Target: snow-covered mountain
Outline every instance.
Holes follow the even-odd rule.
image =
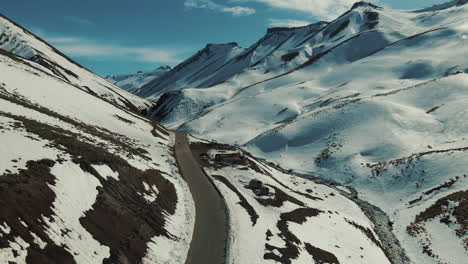
[[[174,134],[134,112],[150,104],[146,100],[138,98],[112,85],[63,56],[56,50],[27,31],[2,17],[0,25],[0,263],[83,263],[185,263],[194,225],[194,204],[188,186],[179,174],[173,152]]]
[[[277,167],[270,163],[256,159],[250,154],[235,147],[207,142],[192,138],[192,147],[195,157],[199,157],[199,162],[223,196],[230,216],[230,230],[228,238],[228,252],[226,262],[230,264],[245,263],[287,263],[291,264],[314,263],[336,263],[358,264],[389,263],[398,264],[409,263],[405,253],[392,233],[392,227],[387,217],[380,211],[355,197],[354,190],[321,181],[292,174]],[[236,163],[222,162],[222,155],[242,157]],[[255,187],[259,185],[268,190],[269,194],[258,195]]]
[[[48,67],[0,49],[0,263],[76,263],[80,264],[107,263],[185,263],[193,249],[192,237],[195,233],[196,202],[185,175],[181,176],[180,157],[175,161],[176,149],[180,144],[172,132],[128,109],[52,73]],[[402,263],[401,250],[391,235],[384,235],[392,230],[385,217],[376,220],[374,214],[356,201],[350,189],[295,176],[232,146],[215,144],[192,138],[192,152],[183,154],[196,159],[213,182],[226,204],[229,222],[226,244],[219,247],[226,251],[226,263],[375,263]],[[216,153],[238,152],[245,162],[239,165],[217,160]],[[255,178],[271,189],[268,194],[259,195],[244,185]],[[209,149],[209,159],[201,159]],[[208,227],[214,219],[209,219]],[[204,233],[202,239],[210,235]]]
[[[227,44],[209,44],[203,49],[198,52],[193,56],[177,66],[166,74],[142,87],[136,94],[143,97],[150,97],[155,100],[164,92],[185,87],[205,87],[205,79],[209,78],[211,75],[228,62],[231,58],[236,57],[245,50],[237,45],[237,43],[231,43]]]
[[[136,93],[141,87],[155,80],[159,77],[173,68],[166,65],[167,66],[162,66],[152,71],[148,72],[144,72],[140,71],[136,73],[118,75],[114,75],[106,76],[105,79],[111,83],[127,91],[132,93]]]
[[[174,133],[127,109],[115,104],[51,74],[47,68],[0,49],[0,140],[0,263],[67,263],[90,264],[97,263],[185,263],[195,225],[195,208],[193,198],[174,157],[175,141]],[[226,263],[306,263],[314,262],[344,263],[389,263],[400,247],[389,249],[387,238],[381,235],[382,230],[389,230],[388,222],[376,222],[365,209],[349,197],[351,190],[296,177],[233,147],[207,143],[191,138],[194,153],[224,196],[230,215],[230,230],[228,237]],[[247,163],[239,166],[218,161],[200,161],[201,153],[207,146],[211,155],[231,151],[242,153]],[[266,196],[256,196],[254,191],[242,186],[251,179],[258,179],[271,188],[271,193]],[[309,236],[305,230],[312,231],[318,236]],[[234,173],[239,177],[228,177]]]
[[[323,22],[302,28],[269,30],[263,39],[215,68],[203,63],[204,67],[213,69],[189,80],[178,84],[179,77],[154,85],[150,83],[142,88],[140,95],[159,100],[150,113],[151,117],[172,128],[179,128],[195,135],[225,143],[239,145],[253,153],[304,174],[310,174],[356,188],[361,198],[383,209],[389,216],[396,234],[412,263],[464,263],[468,256],[466,213],[468,198],[468,185],[465,165],[468,160],[466,97],[468,90],[468,1],[460,0],[424,9],[407,11],[386,9],[364,2],[356,3],[349,11],[330,23]],[[164,76],[171,76],[179,73],[173,69]],[[186,69],[182,63],[176,69]]]
[[[248,49],[241,48],[235,43],[213,45],[215,44],[209,44],[195,55],[176,67],[170,72],[158,79],[144,86],[137,94],[144,97],[148,97],[154,100],[158,98],[162,93],[181,88],[204,88],[213,86],[219,84],[241,72],[249,68],[265,64],[264,69],[280,68],[284,71],[287,67],[285,63],[303,55],[299,51],[293,50],[296,45],[306,40],[306,38],[315,33],[327,25],[327,22],[321,22],[307,26],[296,28],[270,28],[265,36]],[[268,60],[275,54],[281,53],[279,60],[274,62]],[[288,49],[288,53],[283,51]]]
[[[361,2],[332,22],[322,22],[299,28],[274,28],[250,48],[244,49],[233,43],[222,45],[211,44],[183,63],[137,90],[137,94],[155,100],[156,105],[148,111],[150,117],[172,128],[180,128],[200,137],[231,144],[226,145],[190,137],[191,148],[181,150],[196,168],[200,165],[224,200],[228,222],[226,263],[345,263],[374,264],[465,263],[468,258],[467,220],[468,186],[466,167],[468,160],[467,124],[468,60],[468,0],[458,0],[421,10],[392,10]],[[175,157],[179,145],[173,132],[135,113],[153,104],[123,91],[83,68],[37,37],[4,17],[0,18],[0,263],[186,263],[191,242],[199,207]]]
[[[98,96],[110,102],[137,111],[141,111],[153,104],[148,101],[133,95],[109,83],[95,74],[84,68],[38,37],[22,27],[10,20],[0,14],[0,49],[5,50],[28,60],[36,66],[40,65],[46,72],[79,88],[87,92]]]

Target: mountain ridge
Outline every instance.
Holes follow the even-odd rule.
[[[8,51],[39,65],[52,74],[66,81],[83,89],[98,95],[112,102],[121,106],[130,108],[134,111],[139,112],[152,105],[152,103],[122,90],[105,81],[95,74],[85,68],[71,59],[39,37],[2,15],[0,17],[1,22],[0,35],[0,48]]]
[[[452,219],[451,212],[465,209],[467,182],[463,175],[466,150],[463,102],[467,88],[468,61],[463,57],[468,37],[466,1],[453,1],[446,4],[423,9],[405,11],[382,8],[366,3],[359,3],[347,12],[315,32],[303,34],[292,41],[286,36],[276,39],[266,53],[257,49],[268,35],[230,61],[242,60],[256,52],[260,59],[236,72],[232,77],[220,78],[216,82],[168,91],[160,96],[157,104],[147,115],[169,127],[184,130],[196,136],[219,142],[238,145],[258,156],[275,162],[296,172],[338,182],[356,189],[360,198],[379,207],[389,215],[395,229],[395,234],[413,263],[459,263],[466,258],[466,241],[455,226],[464,227],[460,221],[444,224],[444,216]],[[458,206],[446,208],[438,206],[448,199]],[[271,31],[271,35],[295,31],[279,29]],[[447,240],[453,249],[451,254],[444,250]],[[433,217],[424,218],[436,209],[441,211]],[[420,233],[411,230],[422,227]]]
[[[267,30],[266,35],[246,49],[236,43],[210,44],[182,63],[134,91],[148,99],[138,99],[72,63],[10,22],[0,18],[0,75],[0,135],[4,146],[0,151],[0,253],[5,260],[20,263],[50,262],[91,263],[186,263],[187,255],[200,253],[191,243],[211,234],[191,235],[205,229],[196,228],[197,203],[203,202],[186,179],[195,165],[199,177],[207,176],[205,187],[221,196],[229,227],[225,244],[216,245],[217,255],[226,249],[225,263],[326,263],[459,264],[468,258],[466,211],[468,207],[468,179],[466,175],[468,156],[468,128],[466,104],[468,91],[468,6],[460,0],[426,9],[404,11],[378,7],[368,3],[357,3],[347,12],[331,22],[320,22],[303,27]],[[181,170],[174,151],[181,153],[177,159],[189,159],[190,166]],[[34,49],[40,50],[48,56],[35,57]],[[224,220],[214,222],[223,229]],[[209,229],[210,219],[201,225]],[[179,129],[177,138],[172,129]]]
[[[161,66],[151,71],[147,72],[139,71],[135,73],[114,75],[109,75],[103,78],[116,86],[125,90],[132,93],[137,93],[140,88],[144,85],[160,77],[164,74],[172,69],[172,66],[164,65],[166,66]]]
[[[359,264],[364,258],[370,262],[391,263],[386,252],[393,251],[379,241],[376,229],[363,210],[337,188],[305,178],[299,187],[295,176],[256,159],[252,155],[234,147],[200,140],[179,131],[177,136],[171,131],[130,110],[107,101],[72,84],[30,61],[0,48],[0,105],[0,136],[3,144],[0,153],[0,262],[29,263],[69,263],[88,264],[111,263],[184,263],[201,258],[212,262],[213,248],[204,246],[214,221],[211,215],[205,215],[204,229],[197,229],[195,217],[203,219],[199,207],[207,204],[192,188],[194,184],[200,184],[214,195],[221,195],[227,209],[214,212],[208,207],[212,215],[229,215],[229,233],[223,234],[225,223],[222,217],[218,222],[220,238],[226,237],[226,244],[222,241],[216,242],[217,254],[228,263],[240,259],[264,264],[279,261],[290,263],[303,263],[305,259],[330,259]],[[267,196],[262,196],[245,187],[245,180],[260,179],[273,189]],[[244,162],[239,164],[219,161],[215,153],[240,153]],[[337,236],[320,235],[321,239],[316,242],[316,236],[304,236],[304,230],[334,232]],[[194,165],[198,171],[198,178],[189,183],[184,179],[191,177]],[[364,252],[357,250],[350,254],[348,250],[356,247],[367,248]],[[229,243],[235,238],[248,243],[235,244]],[[234,171],[240,178],[224,177]],[[253,217],[245,217],[244,205]],[[211,204],[215,209],[221,198]],[[242,197],[243,205],[238,203],[236,197]],[[287,223],[299,225],[289,228]],[[228,247],[230,255],[223,254]],[[194,246],[192,241],[201,241]],[[318,220],[323,226],[315,225]]]

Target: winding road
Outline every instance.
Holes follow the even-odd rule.
[[[221,264],[225,263],[225,258],[227,235],[227,222],[225,205],[220,195],[212,183],[204,173],[193,156],[187,134],[179,131],[174,131],[176,135],[175,153],[182,175],[188,184],[195,202],[196,212],[195,226],[192,240],[186,263],[187,264]]]

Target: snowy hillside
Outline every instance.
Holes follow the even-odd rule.
[[[140,111],[152,105],[149,101],[139,98],[114,86],[70,59],[59,51],[28,31],[0,14],[0,48],[10,52],[28,60],[37,66],[41,65],[43,69],[54,76],[71,84],[91,94],[94,94],[108,101],[130,109],[134,111]]]
[[[32,62],[0,50],[0,247],[0,263],[176,263],[185,263],[193,228],[194,204],[187,185],[179,174],[173,154],[174,134],[125,108],[104,100],[79,86],[70,84],[66,76],[59,77],[48,66]],[[38,52],[20,44],[16,52]],[[61,73],[62,68],[52,67]],[[92,82],[101,80],[97,78],[88,81]]]
[[[264,37],[248,49],[239,48],[236,43],[220,45],[209,45],[191,58],[181,64],[160,79],[146,85],[136,94],[155,100],[164,92],[180,88],[204,88],[213,86],[222,83],[226,80],[246,70],[251,67],[260,68],[269,71],[273,69],[283,71],[290,69],[290,65],[297,65],[293,62],[288,64],[291,60],[304,58],[308,51],[300,49],[295,49],[296,46],[306,40],[310,35],[315,33],[327,25],[327,22],[320,22],[308,26],[296,28],[271,28]]]
[[[203,86],[204,80],[209,77],[212,73],[216,71],[232,58],[242,53],[245,49],[239,47],[237,43],[231,43],[227,44],[209,44],[203,49],[193,56],[156,80],[153,81],[142,87],[136,94],[140,96],[153,98],[153,100],[157,99],[162,93],[179,88]]]
[[[170,66],[162,66],[150,72],[143,72],[141,71],[136,73],[128,74],[116,75],[106,76],[105,79],[111,83],[127,91],[132,93],[136,93],[141,87],[155,80],[164,74],[172,69]]]
[[[408,263],[404,252],[395,241],[394,237],[386,237],[381,234],[391,230],[386,219],[373,223],[366,214],[371,212],[359,207],[350,197],[352,190],[341,188],[281,171],[264,162],[257,160],[248,153],[226,145],[204,143],[194,139],[192,147],[204,169],[225,198],[229,213],[230,229],[228,263],[336,263],[360,264],[369,263]],[[241,155],[245,160],[236,165],[218,160],[218,155]],[[250,185],[252,180],[257,181],[269,190],[269,193],[258,194]]]
[[[358,3],[350,10],[332,22],[312,25],[309,33],[304,33],[304,28],[270,30],[267,35],[282,33],[273,44],[262,46],[256,44],[228,62],[209,76],[191,81],[192,86],[160,95],[160,91],[169,87],[172,91],[178,85],[159,87],[156,96],[161,98],[151,113],[151,117],[172,128],[180,128],[195,135],[225,143],[241,145],[252,153],[304,174],[310,174],[354,187],[359,193],[359,197],[383,209],[390,217],[396,234],[412,263],[463,263],[467,259],[466,216],[468,183],[466,177],[467,149],[466,104],[468,88],[468,8],[465,1],[453,1],[447,4],[421,10],[406,11],[385,9],[366,3]],[[251,56],[246,60],[255,64],[242,63],[245,56]]]
[[[0,16],[0,255],[0,264],[19,263],[187,263],[215,252],[229,263],[283,263],[287,264],[324,263],[461,264],[468,260],[468,141],[466,136],[468,132],[468,0],[457,0],[421,10],[391,10],[360,1],[335,21],[315,23],[304,27],[268,29],[267,34],[248,49],[234,43],[209,45],[173,69],[109,77],[111,81],[146,99],[132,95],[83,68],[23,28]],[[190,137],[190,145],[184,133],[171,131],[137,114],[144,111],[152,119],[172,129],[177,128],[209,141]],[[205,188],[193,188],[193,181]]]

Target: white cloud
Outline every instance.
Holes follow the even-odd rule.
[[[228,12],[235,16],[246,16],[251,15],[256,13],[255,9],[250,8],[246,7],[236,6],[234,7],[227,7],[222,9],[224,13],[225,12]]]
[[[326,20],[330,21],[336,18],[340,15],[347,11],[354,3],[359,1],[353,0],[336,0],[332,1],[326,0],[231,0],[231,2],[235,2],[239,3],[244,2],[257,2],[266,4],[272,7],[297,11],[304,12],[310,14],[319,19]],[[379,3],[381,0],[369,0],[369,2]]]
[[[185,6],[191,8],[204,8],[214,10],[218,10],[223,8],[224,6],[221,5],[214,2],[210,0],[186,0],[184,3]]]
[[[305,26],[311,24],[311,22],[299,20],[283,19],[270,19],[269,22],[269,26],[272,27],[298,27]]]
[[[184,4],[186,8],[191,8],[208,9],[213,11],[226,13],[230,13],[234,16],[246,16],[251,15],[256,13],[256,10],[252,8],[240,6],[229,6],[216,3],[211,0],[185,0]]]
[[[107,44],[99,43],[82,38],[70,37],[46,37],[45,39],[54,45],[57,49],[70,56],[81,57],[104,58],[108,57],[117,58],[123,58],[134,61],[156,63],[166,63],[171,64],[180,62],[179,56],[182,52],[177,50],[142,47],[130,47]]]
[[[181,61],[176,57],[181,53],[173,50],[167,50],[148,48],[124,48],[120,50],[126,53],[135,55],[137,60],[145,62],[149,62],[170,63],[177,63]]]

